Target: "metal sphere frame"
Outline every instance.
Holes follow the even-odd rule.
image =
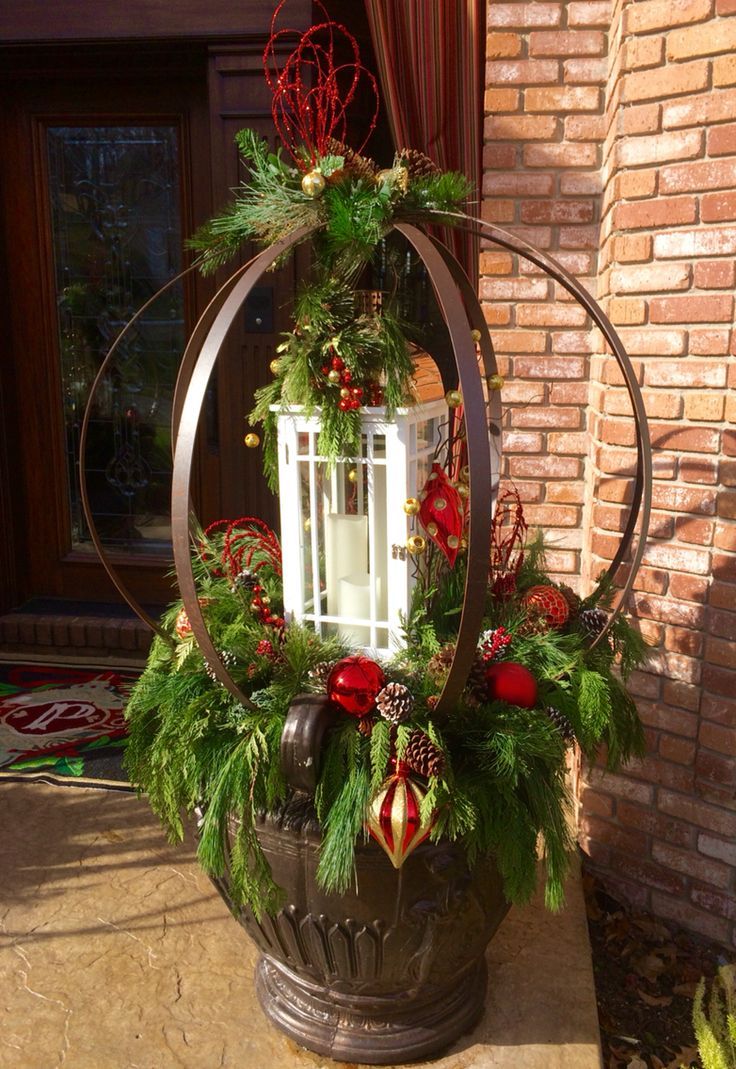
[[[393,228],[413,246],[425,266],[450,336],[466,414],[470,503],[465,591],[455,655],[436,708],[437,715],[448,714],[467,682],[484,614],[491,526],[500,476],[501,434],[501,399],[499,390],[484,391],[471,330],[479,331],[481,355],[486,380],[497,371],[493,346],[478,297],[462,267],[446,247],[413,224],[395,221]],[[172,439],[175,443],[172,488],[172,539],[176,571],[182,598],[196,640],[217,679],[246,707],[255,707],[231,677],[209,635],[197,597],[191,558],[190,487],[198,424],[209,381],[229,331],[251,291],[265,271],[283,255],[321,229],[317,226],[300,228],[264,250],[232,274],[208,304],[195,327],[184,352],[175,387],[172,408]],[[631,402],[636,428],[637,466],[630,513],[616,553],[603,577],[612,580],[627,554],[640,518],[641,522],[638,541],[620,597],[596,643],[602,641],[628,598],[644,552],[651,508],[652,482],[651,447],[643,400],[634,369],[617,332],[596,301],[578,281],[552,259],[515,236],[482,220],[455,213],[431,212],[425,220],[464,229],[529,260],[570,293],[592,318],[608,343],[621,373]],[[80,437],[80,482],[83,509],[95,548],[114,585],[139,617],[167,642],[172,641],[130,594],[104,551],[92,514],[87,490],[85,465],[87,434],[92,400],[123,337],[158,296],[198,265],[194,265],[170,280],[131,318],[107,354],[92,385]]]

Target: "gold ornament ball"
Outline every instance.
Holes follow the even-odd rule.
[[[272,374],[277,375],[279,371],[281,366],[281,361],[276,358],[270,362],[269,367]]]
[[[449,390],[445,396],[445,400],[448,406],[453,409],[459,407],[463,402],[463,398],[461,392],[458,390]]]
[[[414,535],[409,537],[406,543],[406,548],[410,554],[414,556],[421,555],[426,549],[426,541],[422,535]]]
[[[351,469],[348,473],[348,480],[352,483],[356,483],[358,479],[358,474],[356,469]]]
[[[459,483],[456,488],[459,496],[463,499],[467,499],[469,496],[469,489],[467,485],[463,483]]]
[[[334,369],[333,369],[328,372],[327,377],[330,382],[337,385],[340,381],[340,372]]]
[[[480,342],[481,338],[481,332],[474,328],[471,332],[471,339],[476,343]]]
[[[469,466],[466,465],[461,468],[460,473],[460,478],[463,482],[468,483],[470,478],[470,471]]]
[[[263,605],[269,605],[271,600],[269,596],[265,594],[261,595],[261,601]]]
[[[246,447],[251,448],[257,448],[260,444],[260,438],[257,434],[253,433],[249,433],[244,436],[244,443]]]
[[[351,392],[349,388],[343,387],[340,391],[340,395],[342,399],[347,399],[351,397]]]
[[[419,501],[414,497],[410,497],[406,499],[403,507],[406,514],[412,516],[419,513],[421,506]]]
[[[505,383],[504,377],[499,374],[494,374],[487,377],[487,385],[490,390],[494,391],[502,389]]]
[[[320,171],[315,169],[309,172],[303,176],[301,183],[302,190],[306,196],[314,199],[322,195],[326,186],[326,182],[325,178]]]
[[[304,520],[303,525],[304,531],[308,533],[311,531],[311,519],[308,517]]]

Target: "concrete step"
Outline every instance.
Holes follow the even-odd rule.
[[[125,606],[110,603],[80,602],[49,598],[37,598],[29,601],[0,617],[0,645],[5,652],[20,655],[52,655],[56,658],[73,659],[82,656],[89,657],[122,656],[143,662],[147,653],[151,639],[151,630]]]

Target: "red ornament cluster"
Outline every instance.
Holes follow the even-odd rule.
[[[530,588],[524,595],[522,599],[523,607],[535,614],[543,617],[548,627],[552,629],[561,629],[567,623],[570,611],[568,602],[561,591],[557,587],[541,584]]]
[[[353,374],[339,355],[333,355],[328,362],[321,366],[321,373],[327,379],[327,383],[320,383],[321,387],[328,385],[339,388],[338,408],[344,412],[358,409],[366,403],[366,395],[369,404],[375,406],[383,404],[383,391],[378,383],[370,382],[362,386],[353,384]]]
[[[334,665],[327,680],[327,693],[331,702],[350,715],[359,718],[367,716],[375,706],[377,696],[385,684],[385,676],[380,666],[374,661],[362,655],[344,657]]]
[[[354,100],[361,79],[369,83],[375,103],[367,134],[356,152],[360,152],[376,126],[379,104],[375,77],[361,64],[357,40],[344,26],[331,20],[320,0],[314,1],[326,19],[299,35],[290,29],[275,30],[276,21],[286,1],[281,0],[273,14],[270,37],[263,58],[266,81],[273,94],[272,109],[273,121],[282,143],[303,171],[314,166],[318,158],[327,154],[330,140],[344,141],[347,130],[347,110]],[[292,41],[296,34],[300,42],[280,66],[276,55],[287,37]],[[346,42],[353,61],[338,62],[335,55],[337,42]],[[302,149],[306,150],[307,162],[304,157]]]

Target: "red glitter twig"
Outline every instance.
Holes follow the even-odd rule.
[[[518,574],[524,561],[524,549],[528,527],[523,512],[523,508],[518,490],[514,487],[502,491],[498,498],[496,510],[491,527],[490,575],[492,592],[499,597],[509,597],[515,592]]]

